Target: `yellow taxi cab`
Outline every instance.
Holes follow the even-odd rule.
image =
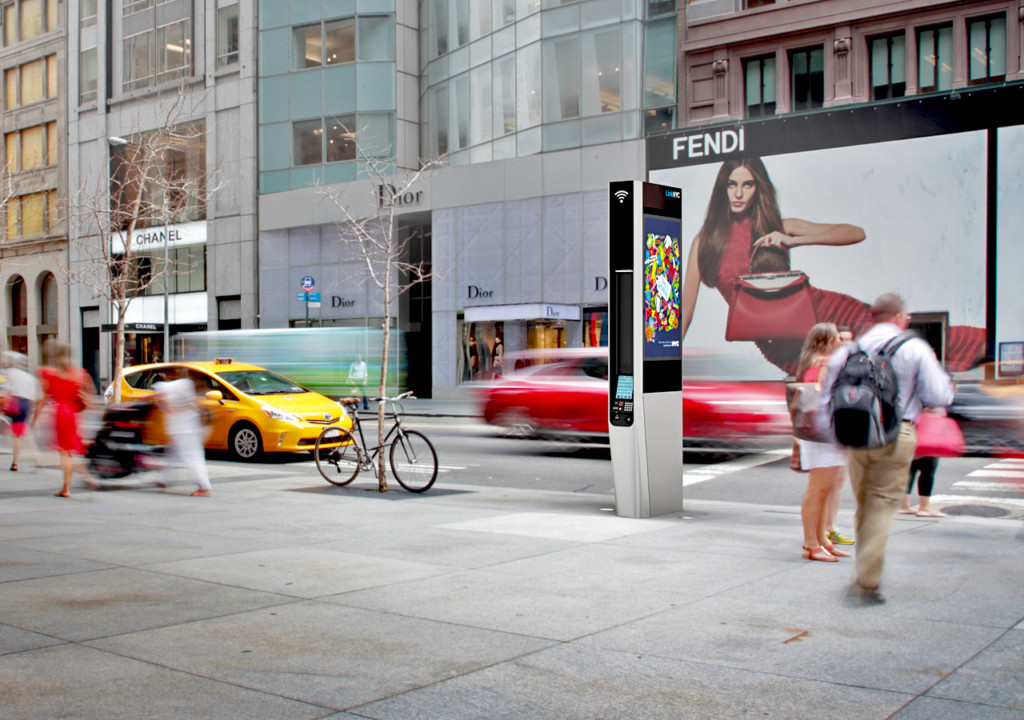
[[[198,397],[207,399],[206,406],[211,408],[208,436],[205,443],[207,449],[230,451],[239,460],[252,460],[264,452],[281,452],[312,451],[317,438],[326,426],[336,426],[350,430],[353,422],[342,405],[264,368],[227,359],[219,359],[208,362],[173,362],[132,366],[124,369],[121,388],[122,403],[151,398],[152,388],[171,368],[183,368],[195,385]],[[111,385],[105,394],[109,401],[113,394]]]

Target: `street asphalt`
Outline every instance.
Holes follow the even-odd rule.
[[[881,605],[860,605],[851,598],[852,558],[826,564],[801,559],[799,507],[684,501],[684,512],[642,520],[615,517],[611,496],[450,484],[443,475],[425,495],[328,486],[320,478],[217,463],[211,497],[191,497],[187,486],[94,492],[77,483],[70,499],[54,498],[59,471],[22,460],[20,472],[0,471],[0,713],[2,719],[128,719],[575,719],[778,718],[786,720],[1024,718],[1024,527],[1019,519],[897,517],[888,550]],[[422,403],[420,411],[455,412],[442,403]]]

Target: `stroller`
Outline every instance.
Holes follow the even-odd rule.
[[[88,449],[86,456],[89,470],[98,484],[112,487],[123,483],[111,483],[141,471],[163,468],[166,445],[163,429],[162,412],[151,402],[144,400],[106,406],[101,423],[94,440]]]

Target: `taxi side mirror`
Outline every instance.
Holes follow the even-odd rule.
[[[223,405],[225,402],[222,392],[217,390],[211,390],[205,393],[205,398],[213,402]]]

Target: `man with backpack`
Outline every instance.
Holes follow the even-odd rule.
[[[848,449],[848,470],[856,501],[856,591],[859,600],[866,604],[879,604],[885,601],[878,589],[882,573],[885,549],[895,512],[903,495],[917,440],[913,424],[924,407],[946,407],[953,401],[953,385],[929,345],[921,338],[906,334],[910,319],[899,296],[886,292],[873,303],[871,313],[875,324],[854,343],[843,346],[830,358],[821,392],[823,412],[837,441]]]

